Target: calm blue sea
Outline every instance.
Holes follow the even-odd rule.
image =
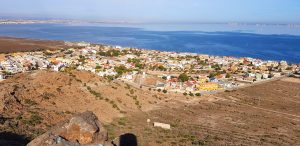
[[[300,63],[300,28],[294,28],[283,26],[240,26],[216,24],[173,25],[167,25],[163,24],[157,25],[147,25],[101,24],[28,24],[24,25],[0,25],[0,36],[7,36],[27,38],[56,40],[75,41],[83,41],[106,44],[160,50],[182,52],[189,52],[214,55],[242,57],[250,57],[268,60],[286,60],[293,63]]]

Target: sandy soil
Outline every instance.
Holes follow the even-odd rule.
[[[64,48],[65,46],[64,42],[62,41],[56,41],[42,40],[26,39],[20,38],[4,37],[0,37],[0,53],[7,53],[27,51],[32,51],[48,49],[55,49]]]
[[[230,92],[225,92],[214,95],[200,97],[192,100],[194,102],[183,102],[176,100],[172,100],[165,103],[161,104],[164,108],[147,112],[134,113],[125,118],[117,119],[112,124],[107,126],[110,131],[110,135],[116,137],[120,134],[129,132],[135,134],[140,145],[232,145],[300,145],[300,84],[293,79],[289,78],[283,80],[275,81],[267,83]],[[147,119],[151,119],[151,122],[161,122],[171,124],[172,128],[171,131],[153,128],[152,123],[146,123]]]
[[[296,83],[300,83],[300,79],[298,78],[286,78],[282,79],[282,81],[291,82]]]

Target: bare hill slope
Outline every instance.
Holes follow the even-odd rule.
[[[33,138],[49,129],[52,126],[70,117],[73,113],[77,113],[87,111],[93,111],[102,122],[106,123],[110,122],[117,117],[121,117],[130,112],[130,113],[147,109],[150,105],[152,96],[149,96],[138,89],[133,88],[121,82],[116,83],[107,81],[96,76],[88,72],[83,72],[75,71],[71,73],[66,73],[46,71],[37,71],[35,72],[19,74],[11,78],[0,83],[0,111],[3,124],[0,124],[0,131],[6,131],[15,133]]]

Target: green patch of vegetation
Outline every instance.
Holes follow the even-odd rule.
[[[127,89],[130,89],[132,87],[128,84],[125,84],[127,85],[123,88]]]
[[[179,77],[178,77],[181,82],[184,82],[189,80],[189,78],[187,74],[183,73],[184,74],[180,74]]]
[[[70,72],[69,75],[70,76],[74,78],[76,78],[76,76]]]
[[[191,92],[189,92],[189,96],[193,96],[195,95]]]
[[[76,70],[77,67],[75,66],[67,66],[69,67],[64,67],[64,69],[60,72],[70,73],[75,70]]]
[[[106,130],[107,130],[108,138],[109,140],[113,140],[115,137],[115,125],[113,124],[109,124],[107,125],[103,125]]]
[[[207,145],[205,141],[201,140],[194,140],[196,141],[192,141],[191,144],[193,145],[206,146]]]
[[[82,64],[86,63],[86,59],[85,56],[81,55],[79,55],[78,63],[79,62],[83,63]]]
[[[161,65],[156,68],[161,71],[166,71],[167,69],[162,65]]]
[[[135,101],[135,104],[138,105],[139,105],[139,101]]]
[[[118,120],[118,125],[125,126],[127,122],[127,119],[124,117],[120,118]]]
[[[101,56],[111,57],[115,57],[120,55],[122,53],[118,50],[114,49],[111,49],[105,52],[106,51],[101,51],[97,54]]]
[[[127,61],[127,62],[132,63],[134,64],[136,68],[143,69],[145,66],[145,64],[142,64],[140,59],[132,58],[133,59],[129,58]]]
[[[16,118],[16,120],[21,120],[22,118],[21,114],[20,116],[19,114]]]
[[[103,77],[109,81],[109,82],[114,80],[115,78],[115,76],[105,76]]]
[[[24,119],[23,122],[24,123],[28,125],[33,125],[34,126],[42,123],[43,119],[42,117],[41,117],[37,114],[32,114],[29,119]]]
[[[167,90],[163,90],[163,93],[167,93]]]
[[[221,69],[220,65],[216,64],[214,65],[212,65],[211,68],[214,68],[217,72],[217,70],[221,70]]]
[[[225,77],[226,78],[230,78],[231,76],[228,72]]]
[[[24,100],[25,104],[30,105],[30,106],[37,105],[37,102],[34,101],[30,99],[26,99]]]
[[[48,100],[51,98],[49,97],[54,97],[54,94],[45,92],[45,93],[42,94],[42,98]]]
[[[129,90],[130,94],[134,94],[134,90],[132,89]]]
[[[100,100],[104,98],[103,97],[102,98],[101,93],[99,93],[93,90],[92,89],[90,86],[86,86],[88,91],[93,95],[97,98],[96,99]]]
[[[197,93],[194,95],[198,96],[201,96],[201,93]]]
[[[119,77],[120,76],[125,73],[131,71],[127,69],[124,65],[122,65],[114,67],[114,69],[117,73]]]
[[[73,113],[69,111],[65,111],[66,114],[71,114]]]
[[[7,71],[3,71],[1,72],[5,75],[12,75],[12,73]]]
[[[137,95],[131,97],[135,100],[137,100]]]

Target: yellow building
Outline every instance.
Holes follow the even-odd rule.
[[[209,91],[218,90],[219,89],[219,85],[217,83],[209,82],[207,83],[201,83],[196,87],[200,90],[202,90]]]

